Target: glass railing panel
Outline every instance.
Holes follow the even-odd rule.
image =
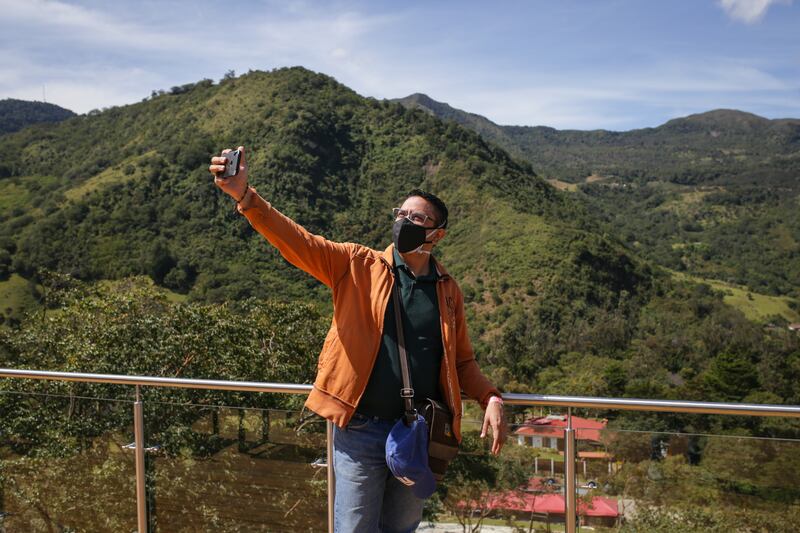
[[[737,436],[637,431],[603,430],[601,441],[612,459],[608,473],[597,472],[595,492],[617,498],[626,523],[619,531],[631,532],[718,531],[800,531],[800,490],[796,481],[800,476],[800,440]]]
[[[145,418],[147,450],[148,507],[151,527],[153,531],[186,532],[207,531],[228,532],[327,531],[327,494],[326,425],[324,420],[307,411],[275,409],[189,405],[146,399],[153,394],[148,390],[145,401]],[[264,401],[268,395],[251,395],[250,401]]]
[[[0,531],[17,532],[128,532],[136,530],[135,461],[133,451],[125,446],[133,441],[133,404],[129,389],[74,383],[15,382],[3,379],[0,383]]]
[[[563,455],[559,455],[557,443],[551,448],[532,447],[529,440],[520,438],[526,432],[518,433],[523,424],[511,424],[507,441],[500,455],[494,457],[490,452],[492,437],[489,431],[484,439],[480,437],[483,420],[481,411],[473,404],[468,404],[462,426],[463,441],[459,455],[451,462],[446,476],[434,495],[426,504],[423,524],[420,531],[437,527],[437,531],[478,531],[477,527],[498,526],[503,531],[529,531],[544,530],[549,522],[552,531],[564,531],[564,513],[556,513],[559,503],[563,508]],[[514,420],[507,406],[507,419]]]

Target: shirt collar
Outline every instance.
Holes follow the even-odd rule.
[[[394,244],[389,244],[384,251],[380,253],[380,256],[389,269],[393,268],[394,262],[394,252],[395,254]],[[431,257],[438,279],[445,280],[450,278],[449,274],[445,268],[432,255]]]
[[[392,249],[393,255],[394,263],[398,269],[403,269],[411,277],[419,281],[436,281],[439,277],[435,262],[431,259],[429,260],[431,264],[430,265],[429,274],[422,276],[415,276],[403,259],[402,255],[395,249]]]

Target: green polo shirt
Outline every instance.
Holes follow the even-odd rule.
[[[439,378],[443,348],[436,285],[439,277],[431,260],[429,275],[415,277],[396,250],[394,256],[401,296],[402,320],[411,382],[415,392],[415,400],[430,398],[440,401]],[[404,408],[400,393],[402,385],[393,298],[390,296],[385,312],[383,334],[376,361],[365,391],[356,409],[361,415],[395,419],[403,415]]]

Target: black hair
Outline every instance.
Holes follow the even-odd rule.
[[[407,193],[406,199],[413,197],[421,197],[433,205],[438,215],[437,226],[442,228],[446,228],[448,223],[448,210],[446,205],[438,196],[420,189],[416,188]]]

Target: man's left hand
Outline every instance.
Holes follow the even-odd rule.
[[[507,433],[507,428],[504,417],[502,404],[499,402],[490,402],[486,408],[481,434],[481,438],[485,438],[488,428],[491,428],[493,439],[491,451],[493,455],[498,455],[505,441]]]

